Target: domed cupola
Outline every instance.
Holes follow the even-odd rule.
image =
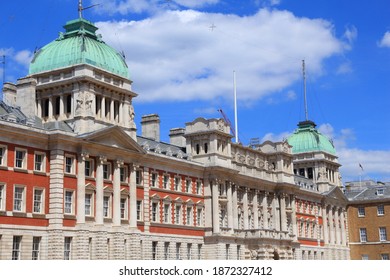
[[[45,46],[36,52],[30,65],[29,72],[30,75],[68,67],[80,64],[88,64],[125,78],[129,78],[128,67],[122,55],[114,49],[103,42],[100,35],[95,34],[98,28],[91,22],[80,17],[74,20],[68,21],[64,27],[66,33],[60,33],[59,38]]]

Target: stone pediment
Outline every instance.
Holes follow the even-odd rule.
[[[346,197],[342,191],[339,187],[333,187],[333,188],[328,191],[329,192],[324,193],[326,201],[327,200],[334,200],[342,202],[346,202],[348,201]]]
[[[79,138],[89,142],[103,145],[111,147],[123,149],[139,153],[145,153],[144,149],[132,138],[121,128],[117,126],[114,126],[106,128],[97,131],[85,134],[80,135]]]

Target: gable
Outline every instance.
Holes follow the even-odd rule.
[[[325,200],[332,200],[341,202],[345,202],[346,203],[348,201],[346,197],[342,191],[339,187],[334,187],[326,193],[325,194]]]
[[[78,136],[85,141],[115,148],[118,148],[139,153],[145,153],[142,147],[132,138],[121,128],[117,126],[114,126],[106,128],[91,133],[85,134]]]

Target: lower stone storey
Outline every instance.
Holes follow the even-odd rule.
[[[328,247],[302,246],[298,243],[284,242],[277,240],[248,240],[237,238],[223,238],[219,236],[203,237],[155,234],[120,228],[116,229],[97,226],[77,229],[62,228],[53,230],[33,228],[17,229],[0,227],[0,260],[48,260],[52,259],[57,260],[126,260],[203,260],[207,259],[216,260],[234,259],[239,260],[268,260],[277,259],[286,260],[301,259],[305,260],[316,259],[320,260],[331,259],[349,259],[349,249],[345,247]]]

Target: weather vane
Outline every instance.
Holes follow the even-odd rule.
[[[82,18],[82,11],[99,5],[101,4],[95,4],[87,7],[83,7],[82,2],[82,0],[79,0],[78,5],[78,10],[79,18]]]

